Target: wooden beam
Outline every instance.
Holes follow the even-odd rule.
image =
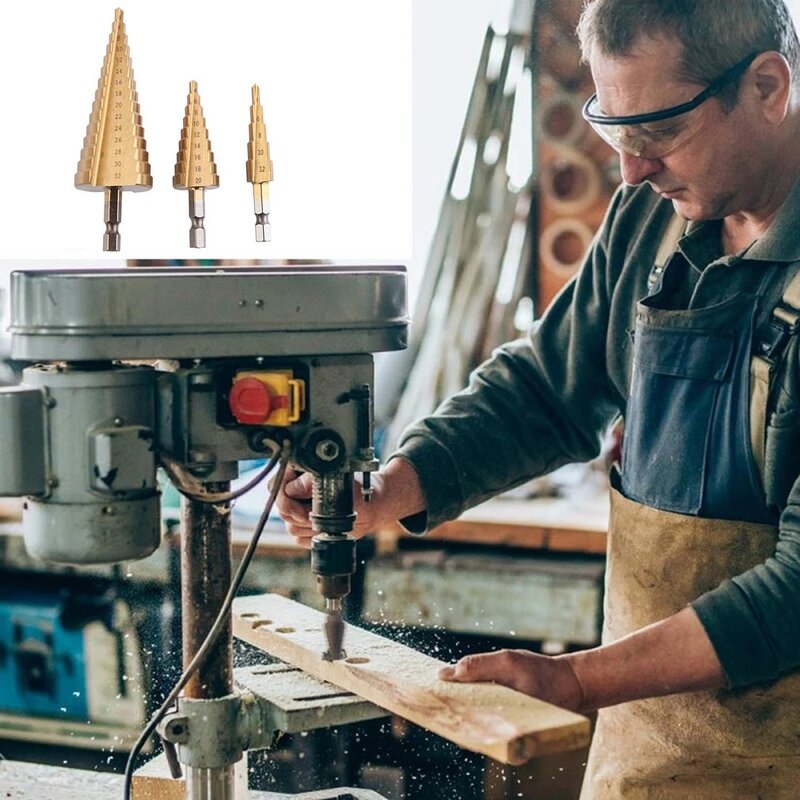
[[[496,684],[460,684],[439,680],[436,673],[445,663],[396,642],[348,624],[344,644],[348,658],[334,662],[323,661],[322,654],[326,649],[323,630],[324,613],[274,594],[239,598],[234,603],[233,626],[234,635],[280,659],[356,694],[471,751],[482,753],[502,763],[520,764],[536,756],[584,747],[589,741],[589,721],[584,717]]]

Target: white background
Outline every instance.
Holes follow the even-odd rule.
[[[411,0],[243,0],[183,2],[128,0],[122,6],[154,183],[149,193],[123,193],[122,258],[271,258],[406,259],[411,249]],[[108,0],[40,0],[3,7],[0,19],[0,257],[8,259],[91,259],[102,257],[103,194],[75,190],[73,181],[117,4]],[[222,185],[206,194],[207,248],[189,249],[187,192],[171,188],[189,81],[196,79]],[[252,83],[259,83],[274,167],[271,215],[273,242],[255,243],[251,187],[244,177]]]

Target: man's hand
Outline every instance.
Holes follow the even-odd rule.
[[[705,630],[692,607],[688,606],[670,617],[633,632],[614,642],[591,649],[554,657],[543,656],[521,650],[508,650],[466,657],[453,666],[442,669],[439,676],[446,680],[470,682],[493,681],[568,709],[584,713],[620,703],[688,691],[717,690],[726,684],[721,665]]]
[[[455,682],[494,682],[573,711],[582,711],[584,704],[583,692],[569,661],[563,657],[550,657],[523,650],[506,650],[490,653],[467,656],[454,665],[440,669],[439,678]]]
[[[395,458],[379,471],[371,475],[372,494],[369,503],[362,499],[360,483],[355,482],[354,509],[357,515],[353,535],[359,538],[404,517],[421,511],[426,507],[416,471],[404,458]],[[312,484],[313,480],[310,474],[288,470],[283,485],[277,497],[276,507],[288,530],[301,546],[310,547],[311,538],[315,535],[308,516],[311,510]]]

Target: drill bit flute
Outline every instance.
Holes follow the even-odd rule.
[[[177,156],[172,186],[177,189],[187,189],[189,198],[189,214],[192,223],[189,236],[190,248],[202,248],[206,246],[204,223],[205,211],[205,190],[219,187],[219,179],[196,82],[192,81],[189,85],[189,90]]]
[[[136,91],[122,10],[117,9],[74,181],[75,187],[82,190],[105,192],[105,229],[103,251],[118,251],[120,247],[120,232],[122,190],[145,191],[152,188],[149,160]]]

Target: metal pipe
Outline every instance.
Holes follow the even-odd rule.
[[[183,662],[185,668],[203,643],[217,616],[231,581],[231,538],[230,509],[227,504],[211,505],[194,501],[184,497],[182,503],[181,563]],[[229,618],[215,645],[184,688],[184,696],[199,699],[211,699],[228,695],[233,691],[232,636],[231,623]],[[227,767],[211,769],[190,769],[187,779],[187,800],[228,800],[233,797],[233,765]],[[205,485],[209,492],[229,492],[230,482],[209,482]]]

